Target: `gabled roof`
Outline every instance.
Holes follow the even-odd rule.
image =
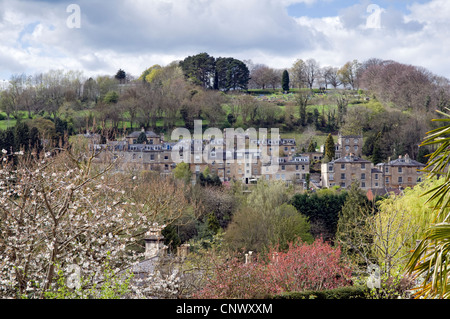
[[[362,158],[355,156],[344,156],[346,157],[342,157],[334,161],[334,163],[356,163],[354,162],[363,163],[371,163],[370,161],[362,159]]]
[[[415,160],[402,158],[400,159],[393,160],[388,163],[388,165],[393,166],[406,166],[417,167],[417,166],[421,167],[425,167],[426,165]]]
[[[135,131],[126,136],[128,137],[126,138],[138,138],[139,136],[143,131]],[[145,131],[144,133],[146,134],[147,138],[157,137],[161,137],[152,131]]]

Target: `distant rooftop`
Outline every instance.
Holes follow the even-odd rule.
[[[146,134],[147,138],[152,137],[160,137],[160,135],[157,135],[155,132],[151,131],[135,131],[126,136],[128,137],[126,138],[138,138],[141,133],[144,132]]]
[[[347,155],[347,156],[340,158],[334,161],[334,163],[347,163],[354,162],[367,163],[371,163],[370,161],[366,160],[363,159],[357,156],[351,155]]]

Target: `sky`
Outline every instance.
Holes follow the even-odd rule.
[[[450,0],[362,0],[358,1],[342,0],[103,0],[0,0],[0,82],[9,80],[12,75],[23,74],[31,75],[52,70],[73,70],[82,71],[84,76],[113,75],[120,69],[136,77],[153,64],[165,65],[192,55],[205,52],[215,57],[232,57],[280,69],[290,68],[297,59],[316,59],[320,65],[340,67],[349,61],[356,59],[362,62],[373,57],[424,67],[437,75],[450,78]]]

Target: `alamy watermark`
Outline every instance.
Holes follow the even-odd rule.
[[[366,22],[366,28],[369,29],[380,29],[382,28],[381,19],[381,14],[385,11],[379,5],[375,4],[370,4],[367,8],[366,12],[371,14],[367,17]]]
[[[66,13],[71,13],[68,17],[66,21],[66,24],[68,28],[72,29],[77,28],[81,28],[81,9],[79,5],[77,4],[70,4],[66,9]]]
[[[254,128],[249,128],[245,131],[241,128],[236,129],[232,128],[228,128],[223,132],[217,128],[208,128],[203,132],[202,120],[196,120],[194,123],[194,131],[193,136],[187,128],[177,128],[172,131],[171,139],[179,141],[172,149],[171,153],[172,161],[177,164],[182,162],[190,164],[221,164],[223,163],[256,164],[259,160],[265,168],[265,172],[270,173],[277,173],[279,165],[279,148],[281,141],[278,128],[271,128],[270,131],[266,128],[259,128],[258,131]]]
[[[378,288],[378,290],[381,286],[381,280],[380,269],[378,265],[372,264],[368,266],[367,271],[369,275],[368,279],[367,280],[367,285],[369,289],[373,289]]]

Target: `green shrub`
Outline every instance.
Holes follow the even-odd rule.
[[[365,299],[368,287],[362,286],[353,286],[351,287],[342,287],[334,289],[318,291],[314,291],[292,292],[284,293],[280,295],[272,296],[272,299]]]

